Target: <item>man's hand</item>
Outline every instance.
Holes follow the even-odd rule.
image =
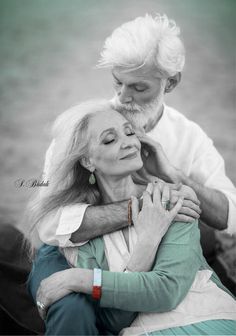
[[[199,219],[201,212],[200,205],[200,201],[199,201],[195,192],[191,187],[184,185],[180,184],[167,183],[160,179],[154,183],[158,184],[161,191],[163,194],[163,190],[167,185],[170,190],[168,198],[167,195],[165,197],[169,204],[169,209],[173,208],[177,202],[179,198],[183,198],[183,203],[180,209],[174,219],[174,221],[188,222],[192,222]]]
[[[184,198],[183,205],[174,219],[174,221],[188,222],[192,222],[199,218],[201,213],[200,204],[196,194],[192,188],[185,185],[181,185],[179,189],[172,188],[171,190],[170,197],[170,208],[171,208],[175,205],[179,198],[180,197]]]
[[[138,137],[141,142],[142,147],[141,148],[141,153],[144,165],[144,169],[149,173],[162,179],[167,182],[177,183],[179,182],[178,177],[178,170],[173,166],[171,164],[165,154],[161,145],[157,142],[153,140],[145,134],[139,134]]]

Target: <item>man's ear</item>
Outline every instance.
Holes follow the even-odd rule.
[[[165,93],[168,93],[172,91],[178,84],[181,80],[181,74],[179,71],[177,74],[168,78],[167,81],[165,89]]]
[[[80,160],[80,164],[85,168],[91,172],[93,172],[95,169],[91,162],[91,160],[87,157],[83,156]]]

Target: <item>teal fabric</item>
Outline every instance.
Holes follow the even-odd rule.
[[[189,224],[177,222],[171,225],[167,233],[161,242],[155,260],[152,271],[148,272],[134,272],[130,273],[116,272],[109,272],[104,250],[104,243],[102,238],[97,238],[80,247],[79,250],[78,267],[91,268],[98,267],[103,269],[102,284],[102,297],[100,301],[101,307],[112,308],[129,311],[148,312],[164,312],[174,309],[184,298],[188,292],[194,280],[197,271],[203,269],[210,269],[203,256],[200,244],[200,233],[196,222]],[[220,282],[217,276],[214,273],[212,280],[223,289],[227,291]]]
[[[158,331],[150,332],[142,335],[148,335],[152,336],[163,335],[161,336],[168,335],[192,335],[190,336],[197,335],[235,335],[236,333],[236,321],[228,320],[209,320],[211,321],[206,321],[189,325],[188,326],[171,328]]]
[[[107,308],[101,308],[98,301],[92,300],[91,296],[78,293],[72,293],[55,302],[55,303],[50,306],[47,313],[47,317],[45,322],[46,326],[46,335],[105,335],[112,335],[110,334],[118,335],[121,330],[131,324],[137,315],[135,312],[129,312]],[[44,279],[56,272],[62,271],[70,268],[63,254],[62,255],[57,247],[47,245],[43,245],[38,251],[36,256],[30,276],[28,280],[28,288],[35,302],[36,300],[36,293],[40,283]],[[88,262],[89,258],[85,257]]]

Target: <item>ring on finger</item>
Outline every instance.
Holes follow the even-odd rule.
[[[43,302],[37,301],[36,303],[38,308],[44,311],[46,310],[46,308],[45,304],[41,303]]]
[[[163,207],[165,210],[169,210],[170,208],[170,201],[168,200],[162,200],[161,202]]]

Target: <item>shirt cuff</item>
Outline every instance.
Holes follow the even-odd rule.
[[[86,210],[89,205],[90,204],[81,204],[82,203],[79,204],[63,207],[59,221],[58,227],[57,227],[56,231],[56,235],[59,236],[66,235],[70,235],[74,232],[78,230],[82,223],[83,218]]]
[[[235,202],[232,200],[231,200],[230,196],[227,195],[227,193],[224,194],[228,197],[227,198],[229,203],[228,220],[227,225],[227,229],[223,231],[231,235],[236,234],[236,221],[235,223],[236,217],[236,202]]]

